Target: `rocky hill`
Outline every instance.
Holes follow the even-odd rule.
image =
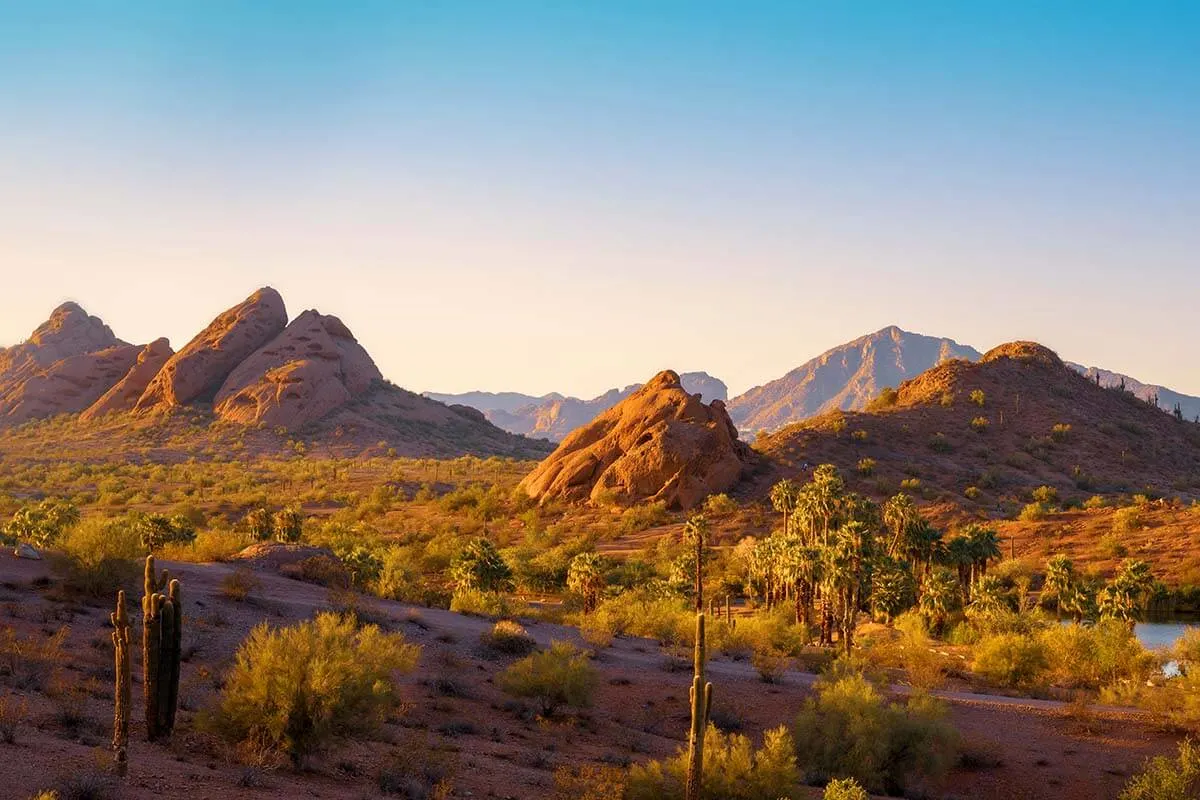
[[[1096,367],[1087,367],[1067,360],[1066,364],[1088,378],[1098,382],[1100,386],[1107,388],[1116,388],[1123,387],[1126,391],[1147,402],[1155,403],[1165,411],[1172,411],[1178,405],[1182,414],[1188,419],[1195,421],[1200,418],[1200,397],[1187,395],[1156,384],[1146,384],[1130,376]]]
[[[494,424],[509,432],[559,442],[570,433],[636,392],[643,384],[632,384],[622,389],[615,388],[597,397],[586,400],[554,393],[538,397],[516,393],[473,392],[462,394],[446,394],[426,393],[426,396],[449,404],[462,404],[479,410]],[[703,402],[710,403],[714,400],[726,401],[728,397],[728,388],[722,381],[703,372],[680,373],[681,384],[687,392],[700,395]]]
[[[222,314],[176,353],[163,338],[142,347],[120,341],[106,325],[72,302],[63,305],[23,343],[0,351],[0,427],[62,415],[78,415],[77,422],[93,426],[87,436],[93,442],[102,434],[116,444],[125,431],[172,427],[156,421],[186,411],[188,430],[204,424],[226,424],[278,431],[280,441],[336,444],[343,452],[380,445],[402,455],[445,456],[468,454],[537,457],[549,452],[549,445],[501,431],[473,409],[447,406],[386,383],[370,356],[338,318],[306,310],[290,323],[282,296],[265,287]]]
[[[762,430],[769,431],[830,410],[855,410],[863,408],[886,387],[893,387],[948,359],[978,359],[978,351],[949,339],[915,334],[890,326],[830,350],[798,367],[781,378],[751,389],[728,403],[730,416],[740,431],[752,434]]]
[[[761,476],[751,491],[761,493],[778,477],[797,475],[815,463],[834,462],[862,490],[882,497],[903,487],[930,500],[945,500],[984,512],[1029,502],[1032,488],[1045,485],[1055,488],[1062,500],[1082,500],[1095,493],[1141,492],[1200,496],[1200,425],[1180,420],[1124,391],[1104,388],[1064,364],[1054,352],[1034,343],[1019,342],[997,347],[975,362],[951,360],[899,385],[895,394],[881,397],[865,412],[831,412],[787,427],[760,440],[755,447],[775,465],[771,474]]]
[[[678,374],[665,370],[627,397],[566,437],[555,451],[521,482],[520,488],[539,501],[551,499],[627,505],[643,501],[662,501],[672,508],[692,508],[710,494],[724,492],[736,484],[754,461],[750,449],[739,440],[720,399],[707,404],[684,387]]]

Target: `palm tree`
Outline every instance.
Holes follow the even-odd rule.
[[[773,486],[770,492],[770,500],[774,509],[782,514],[784,523],[783,531],[785,536],[789,533],[789,523],[791,515],[795,507],[798,494],[798,489],[795,483],[788,479],[782,479]]]
[[[971,542],[975,557],[972,573],[972,582],[985,575],[986,575],[988,562],[999,559],[1002,555],[999,536],[995,530],[976,524],[967,526],[965,533]]]
[[[919,608],[933,632],[939,636],[947,621],[949,615],[960,607],[961,594],[956,576],[947,569],[934,570],[927,578],[919,602]]]
[[[859,608],[865,561],[865,553],[869,546],[869,535],[867,527],[859,521],[851,521],[834,531],[828,544],[821,552],[821,579],[826,605],[832,611],[831,615],[836,622],[844,651],[849,654],[852,645],[853,633]]]
[[[1146,561],[1129,559],[1123,562],[1113,580],[1109,582],[1099,594],[1097,600],[1101,616],[1122,619],[1132,625],[1139,620],[1147,600],[1155,585],[1155,580]]]
[[[975,548],[971,539],[964,535],[958,535],[947,541],[944,550],[944,562],[946,566],[954,568],[957,572],[960,588],[965,602],[970,602],[971,572],[976,560]]]
[[[568,568],[566,584],[568,591],[581,596],[584,612],[589,613],[594,610],[606,585],[607,560],[597,552],[585,552],[578,554],[572,559]]]
[[[1004,587],[1000,579],[994,576],[983,576],[976,581],[973,586],[973,596],[967,609],[973,616],[990,617],[996,617],[1007,611],[1011,610],[1009,602],[1009,593]]]
[[[888,555],[895,557],[899,554],[906,531],[920,519],[920,514],[912,498],[904,493],[899,493],[884,503],[882,514],[884,524],[891,534],[887,550]]]
[[[1056,603],[1056,617],[1061,619],[1064,595],[1068,594],[1076,582],[1072,561],[1066,556],[1062,554],[1056,554],[1046,563],[1046,573],[1043,591],[1052,593],[1055,597]]]

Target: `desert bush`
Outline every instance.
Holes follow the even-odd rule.
[[[258,578],[250,569],[241,567],[226,575],[219,584],[219,593],[223,598],[236,602],[243,602],[255,591],[260,587],[261,582]]]
[[[1056,488],[1048,485],[1043,485],[1034,489],[1031,494],[1033,502],[1049,505],[1055,504],[1059,502],[1059,494]]]
[[[1019,633],[1003,633],[983,638],[976,647],[972,666],[972,670],[999,685],[1021,688],[1029,688],[1046,684],[1050,662],[1048,648],[1042,641]]]
[[[870,800],[869,796],[864,788],[852,778],[831,780],[826,786],[822,795],[822,800]]]
[[[306,558],[293,564],[284,565],[280,570],[282,575],[329,588],[349,588],[351,581],[350,575],[337,558],[321,555]]]
[[[874,459],[867,457],[859,459],[856,465],[856,470],[858,474],[865,477],[869,477],[874,473],[877,463]]]
[[[738,505],[736,501],[727,494],[723,493],[711,495],[704,501],[704,513],[708,515],[713,516],[732,513],[738,510]]]
[[[1112,524],[1112,532],[1118,534],[1123,534],[1133,532],[1141,529],[1143,525],[1141,510],[1137,505],[1118,509],[1113,513]]]
[[[453,777],[457,767],[457,757],[453,754],[430,746],[427,742],[408,740],[391,749],[391,754],[387,761],[380,767],[376,777],[379,790],[386,795],[398,795],[407,800],[446,800],[452,796]]]
[[[968,486],[964,491],[964,495],[967,499],[974,500],[978,500],[982,495],[982,491],[976,486]]]
[[[922,485],[921,480],[917,478],[907,478],[902,480],[900,486],[901,490],[909,492],[919,492]]]
[[[399,701],[395,673],[415,669],[420,648],[406,643],[402,635],[384,632],[374,625],[358,627],[353,619],[325,612],[314,619],[276,630],[263,623],[255,628],[239,648],[234,665],[226,678],[218,706],[209,715],[207,725],[234,742],[259,742],[288,756],[294,765],[302,765],[308,757],[345,737],[374,728],[397,707]]]
[[[497,592],[488,592],[470,589],[456,591],[451,598],[450,610],[459,613],[492,618],[506,617],[513,616],[516,610],[505,596]]]
[[[1092,495],[1083,502],[1083,508],[1089,510],[1106,507],[1108,503],[1104,497],[1099,495]]]
[[[626,779],[626,771],[619,767],[597,764],[586,764],[576,768],[560,767],[554,773],[554,789],[553,800],[612,800],[625,797]]]
[[[504,591],[512,587],[512,570],[490,540],[480,537],[469,541],[453,559],[450,566],[450,575],[458,591],[475,590],[486,592]]]
[[[1034,502],[1025,505],[1018,514],[1018,519],[1026,522],[1039,521],[1045,518],[1049,512],[1045,504],[1040,502]]]
[[[662,501],[658,501],[634,506],[625,510],[621,515],[620,526],[624,532],[636,532],[664,524],[668,519],[666,503]]]
[[[28,636],[21,636],[11,627],[6,627],[0,634],[0,677],[16,689],[44,692],[58,677],[67,660],[64,645],[71,631],[64,625],[52,634],[45,636],[35,633]]]
[[[953,445],[945,435],[939,432],[934,434],[929,440],[928,445],[933,451],[940,453],[949,453],[953,451]]]
[[[28,716],[28,704],[24,698],[18,698],[11,692],[6,692],[0,699],[0,741],[6,744],[14,744],[17,739],[17,734],[20,727],[26,720]]]
[[[490,630],[485,632],[481,637],[482,644],[489,649],[500,653],[512,655],[525,655],[536,649],[536,642],[520,624],[510,620],[499,620]]]
[[[550,717],[561,707],[584,708],[590,705],[597,679],[597,672],[591,665],[585,652],[566,642],[554,641],[548,650],[534,653],[511,665],[497,676],[496,685],[507,694],[536,701],[543,716]]]
[[[1053,683],[1071,688],[1097,688],[1122,682],[1143,683],[1149,678],[1156,666],[1155,656],[1144,649],[1129,625],[1120,620],[1104,619],[1091,626],[1074,624],[1049,626],[1038,635],[1049,657],[1048,664]]]
[[[755,751],[748,737],[738,734],[724,734],[710,724],[705,732],[702,783],[702,796],[727,800],[780,800],[799,797],[799,775],[792,737],[784,726],[764,733],[762,747]],[[666,762],[654,761],[631,767],[626,797],[630,800],[683,800],[688,756],[685,748]]]
[[[971,390],[969,397],[970,401],[980,407],[985,406],[985,393],[979,389]]]
[[[229,560],[248,545],[246,534],[240,531],[219,529],[200,531],[193,541],[169,543],[161,548],[160,555],[162,559],[200,563],[224,562]]]
[[[1148,760],[1142,772],[1132,778],[1123,791],[1119,800],[1191,800],[1200,796],[1200,748],[1187,738],[1180,744],[1177,758],[1172,759],[1162,755]]]
[[[909,780],[918,776],[931,781],[939,780],[953,764],[958,739],[957,734],[944,720],[945,707],[926,695],[914,694],[906,704],[887,704],[876,687],[861,674],[836,665],[834,671],[816,684],[816,697],[810,697],[798,716],[794,730],[798,765],[809,782],[819,782],[838,777],[853,778],[872,791],[901,794]]]
[[[893,407],[898,403],[898,393],[893,387],[884,387],[878,396],[870,401],[867,406],[866,410],[873,411]]]
[[[986,432],[990,425],[990,422],[987,417],[982,416],[978,416],[972,419],[971,424],[972,429],[979,433]]]

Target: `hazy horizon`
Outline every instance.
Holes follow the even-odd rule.
[[[737,393],[780,376],[831,347],[890,325],[986,349],[1013,339],[1039,340],[1070,360],[1200,396],[1200,360],[1194,355],[1200,238],[1200,7],[1175,2],[1020,8],[1008,3],[624,3],[557,8],[533,3],[297,3],[280,10],[222,3],[46,3],[7,8],[0,58],[7,89],[0,97],[0,346],[21,342],[62,300],[75,300],[131,342],[166,336],[179,348],[217,314],[264,284],[280,290],[293,317],[309,307],[342,317],[391,381],[415,391],[555,391],[587,398],[669,368],[710,372]]]

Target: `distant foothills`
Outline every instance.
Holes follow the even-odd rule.
[[[704,372],[682,373],[680,377],[685,390],[701,395],[704,402],[725,401],[730,417],[744,439],[834,410],[861,411],[887,387],[894,387],[950,359],[979,362],[981,352],[951,339],[913,333],[892,325],[834,348],[802,364],[776,380],[755,387],[730,400],[726,384]],[[479,410],[494,425],[512,433],[559,442],[569,433],[634,393],[642,384],[632,384],[588,400],[551,393],[540,397],[513,392],[424,393],[427,397],[449,405],[463,405]],[[1200,416],[1200,399],[1105,369],[1065,361],[1066,365],[1107,388],[1122,386],[1141,399],[1172,412],[1178,406],[1183,416],[1191,420]]]

